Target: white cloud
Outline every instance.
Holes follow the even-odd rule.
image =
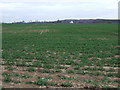
[[[8,3],[8,0],[0,0],[1,1],[0,6],[0,11],[2,11],[3,21],[8,21],[6,22],[14,21],[27,20],[25,21],[34,20],[53,20],[69,18],[101,18],[117,18],[118,8],[118,1],[120,0],[35,0],[37,1],[31,0],[14,0],[10,0]]]

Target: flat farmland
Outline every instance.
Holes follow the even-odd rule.
[[[118,44],[118,25],[110,23],[72,23],[74,24],[68,23],[16,23],[14,24],[3,24],[2,37],[2,64],[3,68],[2,79],[4,88],[93,88],[117,88],[119,85],[119,78],[118,69],[119,71],[118,65],[120,57],[118,50],[120,47]]]

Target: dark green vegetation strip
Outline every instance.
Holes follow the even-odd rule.
[[[13,72],[15,70],[17,70],[21,72],[26,72],[22,75],[18,74],[19,75],[16,77],[28,79],[29,78],[33,78],[28,74],[34,73],[38,76],[40,76],[40,74],[48,74],[53,78],[50,81],[45,79],[39,78],[38,78],[33,81],[26,81],[27,84],[34,84],[40,86],[44,86],[69,87],[82,87],[81,82],[84,84],[83,87],[89,86],[100,87],[117,87],[118,83],[119,76],[118,71],[118,63],[120,63],[119,59],[120,57],[118,51],[119,47],[118,42],[118,29],[117,24],[93,23],[88,23],[90,24],[84,23],[76,23],[72,24],[66,23],[62,24],[48,23],[39,24],[41,23],[29,23],[25,24],[3,24],[3,42],[2,40],[3,48],[3,62],[3,66],[6,66],[5,70]],[[13,82],[16,83],[22,83],[22,81],[14,81],[10,78],[17,74],[9,74],[9,72],[7,73],[3,73],[3,77],[4,77],[3,81],[7,83]],[[85,78],[81,76],[86,75],[90,77],[92,78]],[[25,69],[20,70],[20,67],[22,67]],[[61,75],[62,74],[69,75],[67,76]],[[55,75],[59,73],[59,76]],[[74,75],[73,76],[69,76],[70,75]],[[98,77],[96,78],[93,77]]]

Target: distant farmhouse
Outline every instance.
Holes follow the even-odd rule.
[[[70,23],[75,23],[72,21],[70,21]]]

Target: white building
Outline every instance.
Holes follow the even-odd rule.
[[[70,21],[70,23],[75,23],[72,21]]]

